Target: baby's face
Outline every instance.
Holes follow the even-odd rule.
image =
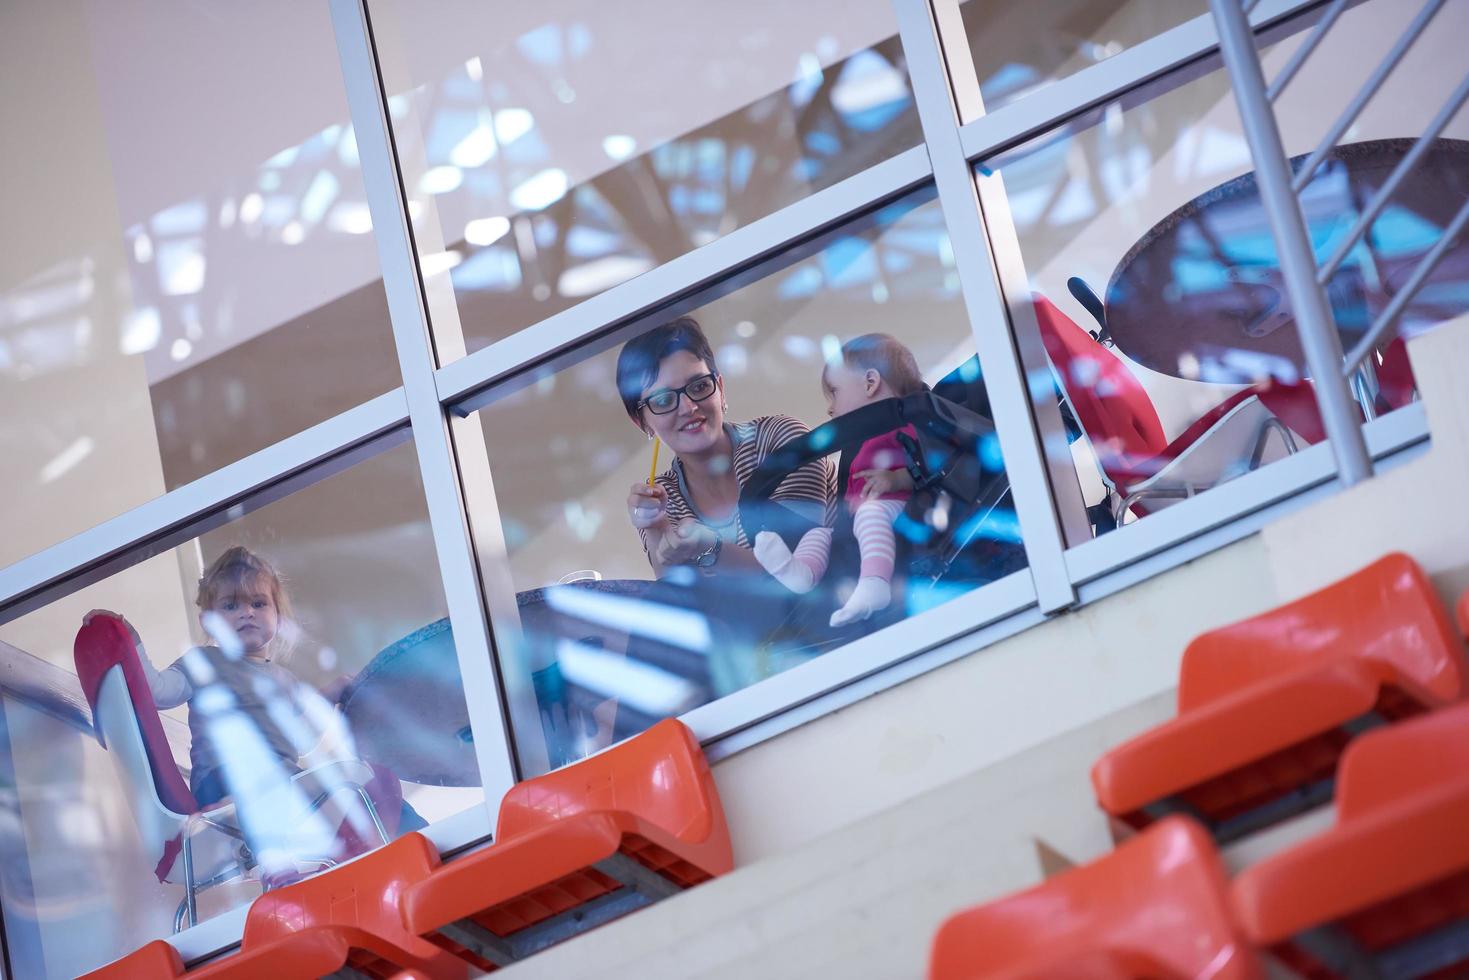
[[[269,592],[255,588],[241,588],[219,596],[211,607],[212,611],[224,618],[239,638],[246,655],[259,654],[266,649],[276,634],[279,623],[278,610]]]
[[[841,416],[864,406],[873,400],[879,385],[874,383],[868,372],[855,370],[842,363],[828,365],[823,373],[822,386],[828,405],[828,415],[833,418]]]

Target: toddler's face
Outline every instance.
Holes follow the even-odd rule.
[[[828,365],[823,373],[822,386],[828,405],[828,415],[834,418],[844,415],[866,405],[872,400],[877,386],[871,383],[866,372],[855,370],[842,363]]]
[[[271,594],[257,588],[242,587],[232,592],[219,596],[211,610],[223,617],[238,635],[246,655],[261,653],[268,646],[276,634],[279,623],[279,614]]]

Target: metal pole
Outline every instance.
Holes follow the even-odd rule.
[[[1343,355],[1340,340],[1323,290],[1316,280],[1316,263],[1298,200],[1291,188],[1291,177],[1277,122],[1266,94],[1266,86],[1250,27],[1237,0],[1209,0],[1220,36],[1221,50],[1232,81],[1240,114],[1257,172],[1257,182],[1277,246],[1281,269],[1296,318],[1296,325],[1314,383],[1316,399],[1335,454],[1342,483],[1348,487],[1370,476],[1372,471],[1355,404],[1341,369]]]
[[[1335,0],[1312,32],[1293,54],[1286,65],[1271,83],[1267,91],[1267,98],[1272,102],[1278,98],[1345,9],[1348,0]]]
[[[1441,260],[1456,243],[1469,221],[1469,202],[1460,208],[1443,232],[1439,240],[1418,264],[1409,279],[1397,292],[1386,309],[1380,314],[1346,358],[1345,371],[1351,374],[1380,343],[1389,330]]]
[[[1469,75],[1466,76],[1410,150],[1394,169],[1332,255],[1318,273],[1317,279],[1323,286],[1328,282],[1363,235],[1368,234],[1371,226],[1403,181],[1431,149],[1441,133],[1469,97]]]
[[[1341,137],[1360,114],[1413,44],[1432,18],[1443,5],[1446,0],[1429,0],[1362,86],[1349,105],[1328,130],[1320,143],[1294,177],[1292,188],[1297,192],[1301,191],[1310,181],[1326,156],[1337,144]],[[1214,4],[1217,20],[1220,7]]]
[[[426,304],[416,263],[410,226],[365,0],[331,0],[329,4],[381,266],[423,487],[459,664],[486,801],[490,808],[517,781],[499,683],[493,664],[490,631],[458,481],[453,440],[435,383],[435,367]]]

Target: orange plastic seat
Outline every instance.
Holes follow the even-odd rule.
[[[103,967],[83,975],[79,980],[167,980],[185,976],[186,972],[181,957],[175,948],[162,940],[154,940],[135,950],[131,953]]]
[[[1263,976],[1258,959],[1231,916],[1225,871],[1209,836],[1198,824],[1184,817],[1169,817],[1088,865],[1075,868],[1022,893],[958,913],[945,922],[934,938],[929,973],[932,980],[1169,980],[1207,976],[1216,980],[1250,980]]]
[[[1361,731],[1464,698],[1468,674],[1463,647],[1427,577],[1410,557],[1394,553],[1315,593],[1271,611],[1197,637],[1183,653],[1176,718],[1108,752],[1091,771],[1096,796],[1104,811],[1137,828],[1172,811],[1196,816],[1223,843],[1329,799],[1337,760],[1346,744]]]
[[[101,980],[127,980],[163,977],[293,980],[326,976],[345,969],[376,978],[403,973],[435,980],[463,980],[469,973],[463,960],[403,929],[399,898],[409,885],[427,879],[440,862],[435,847],[419,833],[408,833],[387,845],[319,875],[261,895],[250,907],[239,951],[185,973],[176,951],[163,942],[154,942],[90,975]]]
[[[669,718],[618,746],[560,770],[517,784],[502,800],[494,845],[447,863],[426,880],[407,887],[401,904],[407,929],[463,956],[466,962],[484,971],[500,967],[676,891],[696,885],[732,869],[731,844],[716,786],[699,745],[684,724]]]
[[[1460,705],[1360,737],[1343,754],[1338,782],[1336,824],[1332,829],[1247,869],[1234,881],[1233,897],[1243,927],[1254,942],[1275,947],[1283,959],[1300,973],[1312,978],[1348,975],[1348,969],[1370,959],[1376,972],[1350,975],[1463,977],[1469,974],[1469,705]]]

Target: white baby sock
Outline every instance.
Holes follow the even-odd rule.
[[[856,587],[847,602],[830,617],[829,624],[834,628],[867,619],[873,614],[887,607],[891,601],[891,589],[888,580],[872,576],[860,577]]]
[[[798,595],[808,592],[815,586],[815,576],[812,569],[806,564],[795,560],[792,552],[777,533],[769,531],[763,531],[756,535],[753,550],[755,558],[768,573],[787,589]]]

